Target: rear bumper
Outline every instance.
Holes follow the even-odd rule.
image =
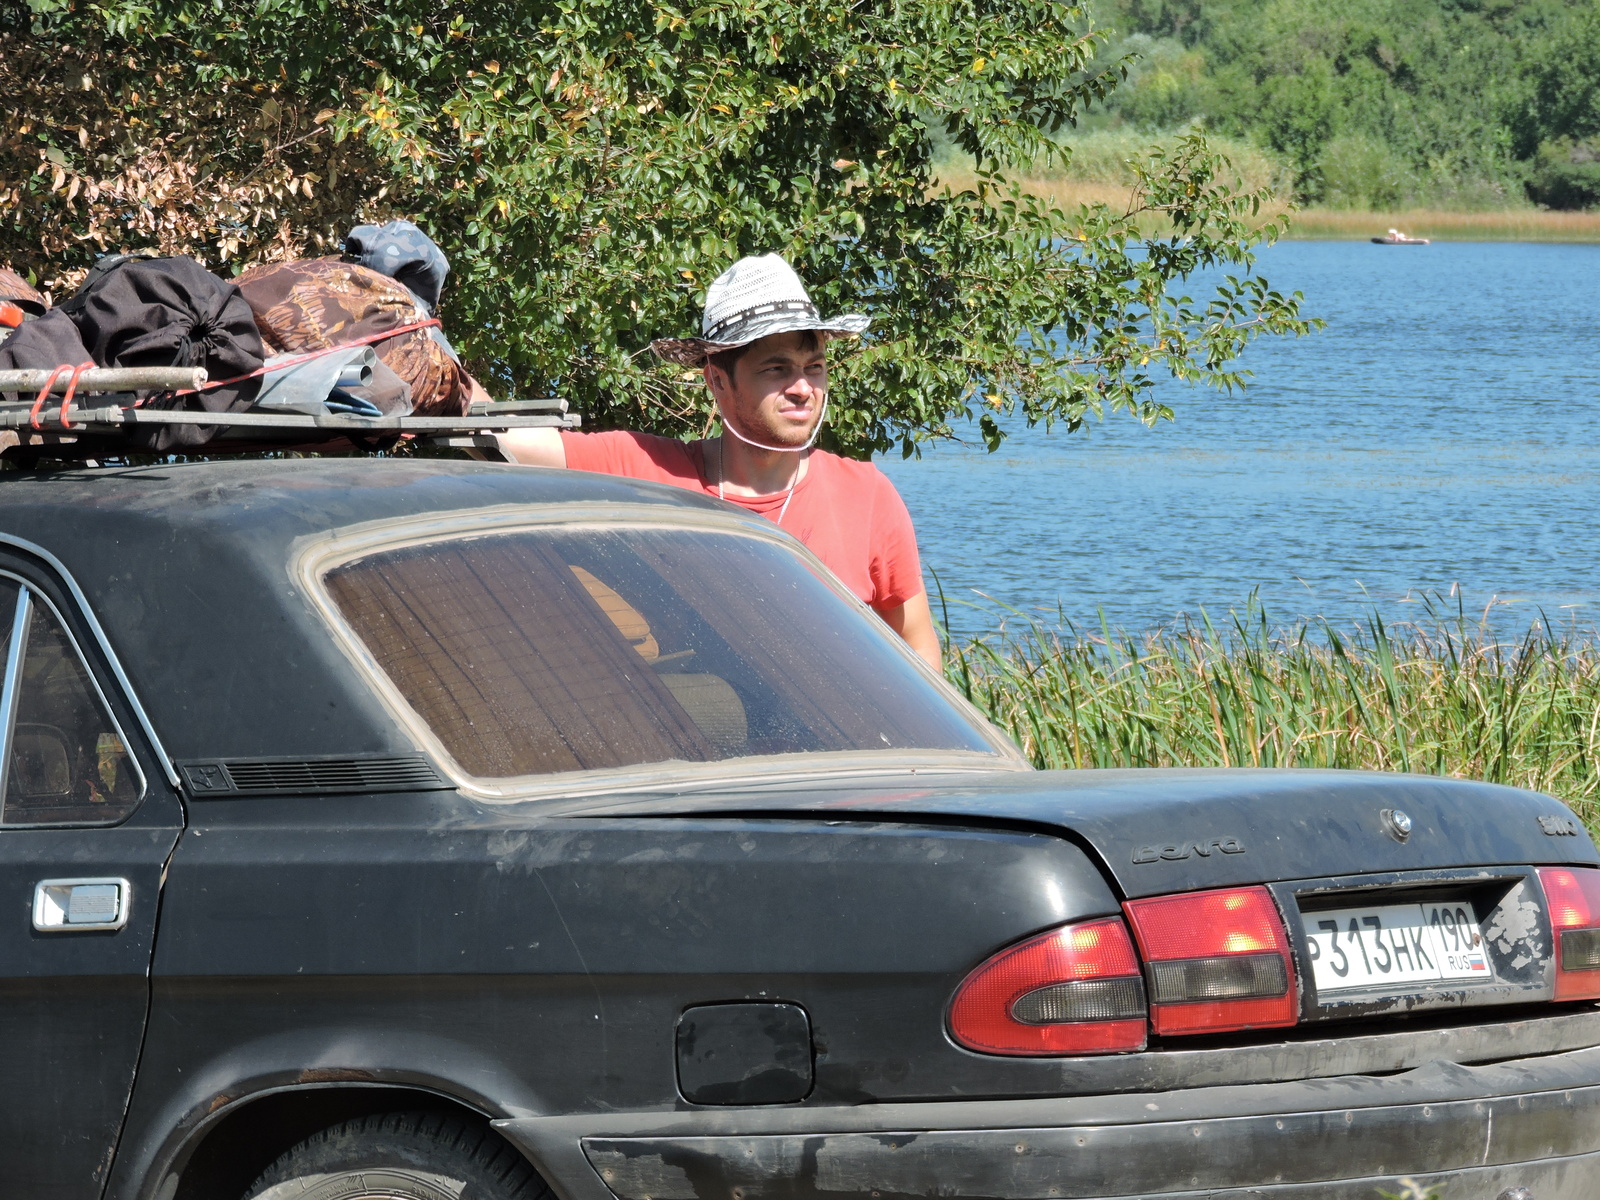
[[[1164,1092],[1047,1099],[609,1114],[509,1119],[495,1125],[526,1152],[564,1200],[812,1200],[820,1196],[877,1198],[935,1196],[993,1200],[1101,1200],[1125,1197],[1280,1197],[1297,1200],[1375,1200],[1379,1187],[1398,1192],[1402,1177],[1443,1187],[1450,1200],[1491,1200],[1506,1187],[1527,1187],[1537,1200],[1589,1200],[1600,1192],[1600,1047],[1481,1066],[1437,1062],[1387,1077],[1357,1076]]]

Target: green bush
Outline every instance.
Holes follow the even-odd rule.
[[[1343,135],[1325,143],[1317,163],[1321,184],[1321,202],[1330,208],[1392,210],[1412,202],[1418,194],[1420,180],[1405,158],[1383,142],[1362,135]]]
[[[1562,139],[1542,144],[1530,168],[1527,186],[1529,197],[1541,206],[1561,210],[1582,210],[1600,206],[1600,139],[1584,142]]]
[[[1205,111],[1204,55],[1173,38],[1153,38],[1145,34],[1134,34],[1115,47],[1115,54],[1131,56],[1132,61],[1128,78],[1109,99],[1108,108],[1124,122],[1145,130],[1169,130],[1185,125]]]

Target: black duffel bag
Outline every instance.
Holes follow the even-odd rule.
[[[74,324],[67,315],[57,310],[48,310],[42,316],[26,320],[0,344],[0,369],[51,370],[59,366],[78,366],[91,358]]]
[[[100,259],[77,292],[57,307],[75,323],[89,357],[102,367],[176,366],[205,368],[211,380],[232,379],[261,369],[265,350],[250,308],[235,285],[221,280],[192,258],[115,255]],[[149,407],[218,413],[248,409],[260,387],[257,377],[188,395],[152,397]],[[218,432],[215,426],[181,425],[138,429],[137,444],[156,451],[201,446]]]
[[[90,357],[71,319],[65,314],[55,310],[47,310],[40,316],[27,319],[0,344],[0,370],[53,370],[62,366],[76,367],[88,361]],[[10,402],[35,399],[36,394],[0,393],[0,399]],[[64,397],[57,395],[54,399],[58,402]],[[15,439],[7,437],[8,444]]]

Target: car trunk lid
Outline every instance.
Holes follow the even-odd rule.
[[[1491,865],[1600,862],[1590,835],[1562,803],[1545,795],[1498,785],[1428,776],[1312,770],[1152,769],[946,775],[913,782],[773,785],[713,793],[594,798],[572,806],[590,814],[810,813],[855,818],[931,819],[1046,827],[1065,833],[1095,852],[1128,899],[1242,884],[1360,874]]]

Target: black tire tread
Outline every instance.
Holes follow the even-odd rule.
[[[546,1200],[554,1194],[528,1161],[485,1124],[435,1112],[392,1112],[354,1118],[311,1135],[278,1157],[245,1193],[250,1198],[269,1187],[305,1175],[374,1165],[374,1155],[401,1155],[438,1172],[462,1174],[472,1186],[466,1194],[489,1200]]]

